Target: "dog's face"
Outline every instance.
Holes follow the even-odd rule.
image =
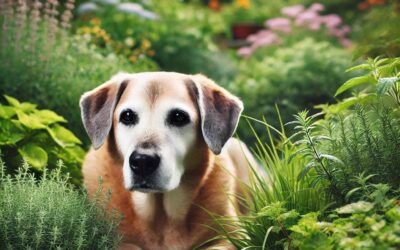
[[[215,154],[219,154],[223,146],[233,133],[237,125],[242,108],[242,103],[236,98],[205,77],[163,72],[153,73],[119,74],[106,83],[84,95],[81,100],[81,106],[83,122],[95,149],[102,146],[107,137],[112,136],[119,156],[123,161],[123,170],[124,184],[127,189],[145,192],[163,192],[172,190],[179,186],[182,176],[188,169],[189,165],[195,165],[194,158],[191,154],[201,139]]]

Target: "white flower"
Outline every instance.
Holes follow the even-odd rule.
[[[140,5],[135,3],[122,3],[118,5],[117,9],[122,12],[132,14],[134,14],[146,19],[148,19],[155,20],[159,18],[158,15],[150,11],[143,9],[144,8]]]
[[[77,13],[82,14],[89,12],[96,12],[94,11],[98,10],[98,5],[94,3],[90,2],[86,2],[88,3],[83,3],[79,5],[77,9]]]

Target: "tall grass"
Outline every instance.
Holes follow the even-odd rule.
[[[298,212],[303,213],[322,210],[327,207],[329,201],[323,186],[312,182],[313,176],[311,175],[304,178],[297,178],[307,163],[306,159],[300,155],[295,153],[300,149],[295,144],[288,142],[282,121],[278,112],[279,121],[281,125],[279,129],[272,127],[265,119],[261,121],[250,117],[246,117],[249,124],[250,128],[254,133],[257,141],[254,152],[260,164],[259,168],[254,168],[250,167],[251,173],[250,184],[242,184],[247,194],[245,197],[239,197],[242,205],[248,209],[249,213],[240,216],[236,219],[213,216],[219,226],[215,229],[221,234],[221,238],[227,239],[231,242],[239,249],[268,249],[282,248],[275,244],[286,237],[287,232],[287,228],[284,224],[290,222],[294,218],[298,216]],[[265,127],[266,135],[266,140],[256,133],[250,121],[261,124]],[[278,142],[273,138],[279,138]]]

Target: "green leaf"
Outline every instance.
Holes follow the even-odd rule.
[[[344,206],[337,209],[336,208],[337,213],[342,214],[362,213],[370,211],[373,207],[374,206],[373,203],[368,202],[364,201],[360,201],[358,202],[349,204]]]
[[[0,120],[0,145],[14,145],[25,137],[25,131],[21,125],[18,121],[10,120]]]
[[[16,113],[14,109],[14,108],[7,106],[0,105],[0,117],[3,118],[8,119],[14,116]]]
[[[357,65],[346,70],[346,72],[350,72],[360,70],[367,70],[371,71],[372,70],[372,66],[369,64],[366,63],[364,64]]]
[[[6,96],[4,96],[7,102],[12,106],[17,108],[20,107],[21,104],[20,103],[18,100],[10,96],[4,95]]]
[[[43,123],[47,125],[53,124],[59,122],[66,122],[66,121],[63,117],[58,115],[54,112],[50,110],[38,110],[40,111],[36,111],[35,114],[41,121]]]
[[[323,158],[324,158],[331,161],[342,164],[343,165],[344,163],[338,158],[332,155],[324,154],[320,154],[320,157]]]
[[[55,124],[55,125],[47,129],[49,133],[54,140],[57,144],[63,147],[70,146],[72,146],[76,144],[81,144],[81,142],[72,132],[61,126],[62,125]]]
[[[46,127],[42,122],[40,118],[34,113],[30,114],[26,114],[20,111],[17,111],[17,114],[20,121],[25,127],[33,130],[42,129],[46,128]]]
[[[340,94],[349,89],[359,85],[366,84],[371,84],[375,83],[375,80],[372,75],[368,74],[363,76],[357,77],[350,79],[347,81],[336,91],[335,96],[339,95]]]
[[[316,163],[313,161],[312,161],[308,163],[301,171],[298,176],[298,180],[302,180],[312,168],[316,166]]]
[[[383,95],[387,93],[398,80],[399,82],[400,78],[398,77],[386,77],[384,78],[379,78],[376,88],[377,94],[379,95]]]
[[[25,145],[18,149],[18,151],[23,158],[33,167],[41,170],[47,165],[48,157],[47,153],[40,147],[32,143],[30,143]]]

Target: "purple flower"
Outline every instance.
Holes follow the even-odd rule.
[[[281,13],[287,16],[292,17],[296,17],[305,10],[305,7],[302,5],[292,5],[294,6],[290,6],[282,8]]]
[[[241,47],[237,52],[238,56],[246,58],[250,56],[251,56],[252,52],[253,54],[253,49],[250,47]]]
[[[315,3],[311,5],[308,10],[314,12],[319,12],[324,10],[325,9],[324,5],[323,5],[319,3]]]
[[[331,15],[321,16],[322,23],[323,23],[329,28],[333,28],[338,26],[342,23],[342,19],[336,14],[329,14]]]
[[[270,19],[265,22],[265,25],[272,30],[279,31],[281,31],[285,33],[290,33],[291,31],[291,23],[289,19],[285,18],[272,18],[274,19]]]

